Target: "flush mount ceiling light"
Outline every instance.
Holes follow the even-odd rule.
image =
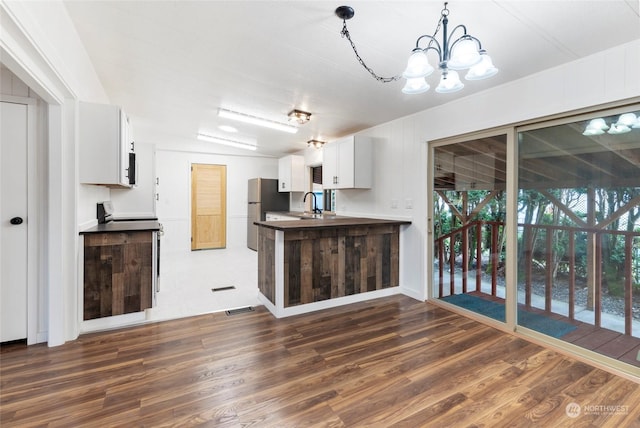
[[[627,133],[634,129],[640,129],[640,117],[636,117],[635,113],[625,113],[618,117],[617,121],[609,126],[603,118],[592,119],[587,125],[583,133],[586,136],[601,135],[605,133],[605,131],[609,134],[614,135]]]
[[[309,147],[313,147],[317,149],[318,149],[322,148],[325,143],[324,141],[314,140],[310,140],[307,142],[308,146]]]
[[[220,117],[238,121],[277,130],[293,134],[297,132],[298,128],[295,126],[254,116],[225,109],[218,109],[218,116]]]
[[[433,35],[421,35],[416,41],[416,46],[412,51],[405,70],[402,74],[392,77],[382,77],[376,74],[371,68],[367,66],[358,53],[347,28],[346,21],[352,18],[355,13],[352,7],[346,6],[340,6],[334,12],[343,22],[342,36],[347,38],[360,64],[377,80],[383,83],[389,83],[403,78],[407,80],[401,92],[408,94],[418,94],[428,91],[430,87],[425,78],[435,70],[428,61],[427,54],[430,50],[437,53],[438,64],[441,74],[440,82],[435,91],[441,93],[450,93],[460,91],[464,86],[460,79],[456,70],[469,70],[465,76],[465,80],[479,80],[494,76],[499,71],[494,66],[490,57],[482,47],[479,39],[467,33],[465,25],[458,25],[451,32],[447,32],[449,11],[445,2],[440,18]],[[438,42],[436,37],[442,28],[442,43]],[[426,43],[426,47],[421,47],[421,43]]]
[[[201,133],[197,133],[197,139],[204,141],[230,146],[243,149],[250,150],[256,150],[257,146],[256,145],[234,140],[223,138],[213,136]]]
[[[297,123],[301,125],[306,123],[310,120],[311,114],[312,113],[305,112],[300,110],[294,109],[288,113],[289,121],[296,121]]]

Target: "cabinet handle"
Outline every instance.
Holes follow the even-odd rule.
[[[133,141],[129,144],[131,144],[131,148],[130,150],[131,152],[135,152],[135,142]]]
[[[159,185],[159,177],[157,177],[156,180],[156,185]]]
[[[159,201],[159,193],[156,193],[156,201]]]

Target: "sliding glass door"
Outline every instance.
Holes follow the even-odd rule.
[[[640,118],[640,109],[636,107],[608,111],[572,119],[518,129],[518,193],[517,266],[519,314],[518,325],[534,331],[640,367]]]
[[[433,147],[432,183],[433,188],[432,215],[434,237],[433,260],[433,283],[432,296],[436,298],[499,321],[505,321],[505,232],[507,161],[507,134],[480,136],[473,139],[437,145]]]

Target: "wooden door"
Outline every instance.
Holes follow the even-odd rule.
[[[192,193],[191,212],[192,235],[191,240],[191,250],[226,248],[226,165],[191,164],[191,189]]]

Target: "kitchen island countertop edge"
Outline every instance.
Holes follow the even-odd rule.
[[[307,229],[320,229],[359,226],[399,225],[409,225],[412,221],[404,220],[396,220],[369,218],[363,217],[331,216],[331,217],[320,219],[282,220],[278,221],[258,221],[253,223],[257,225],[276,230],[289,231]]]
[[[114,221],[106,223],[101,223],[80,231],[79,234],[102,233],[134,232],[145,231],[160,231],[160,223],[155,220],[144,220],[142,221]]]

